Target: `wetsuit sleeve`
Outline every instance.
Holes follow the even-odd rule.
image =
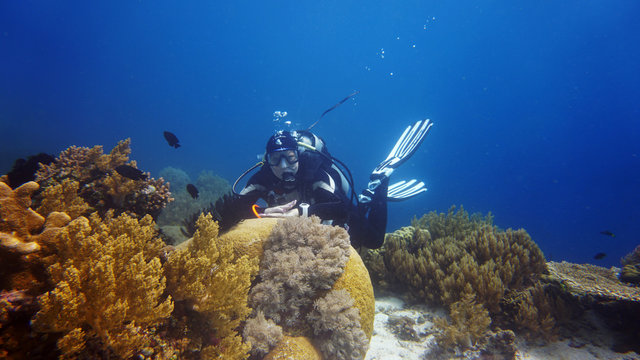
[[[258,178],[251,177],[247,185],[240,193],[240,195],[232,194],[227,195],[216,202],[215,208],[218,213],[220,231],[223,232],[229,229],[242,220],[255,217],[251,206],[256,203],[259,199],[263,197],[263,192],[256,186]]]

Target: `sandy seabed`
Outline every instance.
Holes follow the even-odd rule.
[[[374,331],[365,360],[380,360],[419,359],[444,358],[434,354],[437,347],[433,332],[433,318],[445,316],[445,309],[435,309],[423,305],[407,306],[400,298],[392,297],[382,297],[376,299],[376,313],[374,323]],[[584,332],[577,331],[572,339],[565,339],[546,344],[531,344],[520,338],[516,338],[515,342],[517,350],[515,359],[522,360],[590,360],[594,359],[619,360],[640,360],[640,355],[634,352],[621,354],[610,350],[610,345],[613,341],[614,334],[608,331],[595,318]],[[396,328],[389,325],[389,319],[396,318],[406,317],[415,321],[414,330],[417,335],[416,339],[406,340],[400,339]],[[469,351],[464,353],[447,357],[453,359],[483,359],[500,360],[501,356],[494,356],[482,357],[476,352]]]

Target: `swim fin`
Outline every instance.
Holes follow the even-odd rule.
[[[428,133],[433,123],[428,119],[417,121],[414,125],[407,127],[392,149],[387,158],[376,167],[370,176],[370,181],[365,189],[359,197],[359,201],[362,203],[370,202],[376,189],[379,187],[383,180],[387,179],[393,172],[397,168],[413,155]],[[402,181],[390,186],[387,192],[387,197],[389,201],[401,201],[412,197],[426,190],[423,181],[416,184],[416,180],[412,180],[408,182]]]
[[[389,177],[394,170],[401,165],[413,155],[428,133],[433,123],[428,119],[417,121],[414,125],[407,127],[385,160],[378,165],[371,174],[371,180],[379,179],[381,177]]]
[[[408,181],[401,181],[396,183],[389,186],[387,192],[387,200],[395,202],[402,201],[406,200],[426,191],[425,183],[421,181],[417,183],[417,180],[413,179]]]

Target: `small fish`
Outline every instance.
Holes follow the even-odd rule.
[[[116,167],[115,168],[116,172],[122,176],[128,178],[132,180],[143,180],[147,178],[147,175],[142,171],[129,165],[121,165]]]
[[[176,135],[170,132],[166,131],[164,131],[164,136],[169,145],[175,148],[177,148],[181,146],[179,143],[179,141]]]
[[[601,231],[600,234],[612,237],[615,237],[615,234],[614,234],[608,230],[604,230],[606,231]]]
[[[199,194],[199,192],[195,185],[191,184],[187,184],[186,188],[188,193],[191,195],[193,199],[197,199]]]
[[[606,257],[607,255],[606,253],[600,252],[594,255],[594,257],[595,260],[600,260]]]

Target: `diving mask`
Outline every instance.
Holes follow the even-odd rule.
[[[285,159],[287,164],[292,165],[298,162],[298,154],[297,150],[286,150],[282,151],[278,151],[267,154],[266,159],[270,166],[277,166],[281,163],[282,159]]]

